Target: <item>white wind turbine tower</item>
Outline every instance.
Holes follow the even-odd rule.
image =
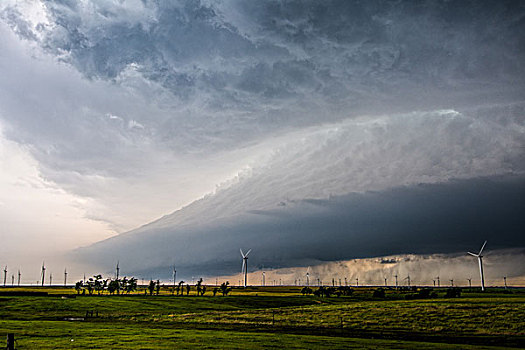
[[[306,277],[306,286],[309,286],[309,278],[310,274],[309,273],[310,267],[307,268]]]
[[[240,251],[240,252],[243,259],[242,268],[241,272],[244,273],[244,288],[248,287],[247,286],[247,275],[248,265],[247,267],[248,256],[251,251],[251,249],[249,249],[245,255],[242,250],[241,248]]]
[[[484,248],[487,242],[488,241],[485,241],[480,250],[478,254],[472,253],[473,252],[468,252],[468,254],[478,258],[479,266],[480,270],[481,284],[481,290],[484,291],[484,276],[483,271],[482,258],[483,256],[481,255]]]

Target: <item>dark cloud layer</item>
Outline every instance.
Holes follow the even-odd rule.
[[[207,225],[191,225],[170,229],[125,234],[77,251],[76,256],[86,261],[92,259],[104,266],[110,266],[117,258],[131,271],[138,273],[169,271],[170,264],[175,264],[186,277],[191,274],[206,275],[236,273],[239,265],[239,248],[252,248],[251,267],[286,267],[355,258],[399,254],[419,254],[460,252],[476,249],[485,240],[490,241],[490,249],[517,247],[525,247],[525,220],[522,214],[525,209],[525,178],[478,179],[440,184],[397,188],[385,191],[339,196],[324,200],[305,200],[273,210],[252,212],[226,219],[219,219]]]

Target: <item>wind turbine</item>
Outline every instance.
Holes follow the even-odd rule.
[[[51,287],[52,283],[52,273],[50,273],[49,278],[50,279],[49,284]]]
[[[410,284],[410,275],[409,275],[404,279],[407,280],[408,287],[412,286]]]
[[[507,277],[505,276],[503,277],[504,281],[504,287],[506,291],[507,289]]]
[[[4,282],[3,284],[5,288],[6,285],[6,281],[7,273],[8,269],[7,271],[7,267],[6,265],[3,271],[4,271]]]
[[[473,279],[469,278],[467,279],[469,283],[469,288],[473,287],[472,286],[471,281]]]
[[[310,275],[309,273],[310,267],[307,268],[306,277],[306,286],[309,286],[309,275]]]
[[[45,266],[44,262],[43,262],[41,270],[41,278],[42,276],[41,283],[42,287],[44,286],[45,272],[46,269]]]
[[[243,260],[242,267],[242,271],[240,272],[244,273],[244,288],[248,287],[247,286],[247,275],[248,267],[247,263],[248,259],[248,256],[251,251],[251,249],[249,249],[245,255],[242,250],[241,248],[240,251]]]
[[[67,268],[65,268],[64,271],[64,286],[68,285],[67,284],[67,274],[68,276]]]
[[[436,278],[438,286],[439,289],[440,286],[440,278],[438,275]]]
[[[116,280],[120,279],[119,278],[119,274],[120,270],[119,265],[119,261],[117,261],[116,268]]]
[[[264,288],[265,284],[265,273],[263,270],[262,275],[262,285]]]
[[[484,248],[487,242],[488,241],[485,241],[480,250],[478,254],[472,253],[473,252],[468,252],[468,254],[478,258],[479,266],[480,270],[481,284],[481,291],[483,291],[485,290],[484,285],[484,276],[483,271],[482,258],[483,256],[481,255]]]
[[[20,286],[21,273],[19,269],[18,272],[18,286]]]
[[[177,270],[176,272],[175,266],[173,266],[172,271],[174,284],[173,285],[175,289],[176,280],[176,276]],[[217,282],[216,283],[217,285]]]
[[[397,274],[393,277],[395,277],[395,287],[397,290],[398,286],[398,275]]]

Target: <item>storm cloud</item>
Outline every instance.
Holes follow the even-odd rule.
[[[270,210],[254,211],[228,218],[218,219],[206,224],[185,225],[172,229],[163,229],[154,224],[145,227],[136,232],[127,233],[78,251],[77,255],[109,266],[117,258],[132,271],[145,274],[150,270],[163,271],[169,276],[169,267],[174,263],[185,276],[226,274],[237,270],[239,263],[238,248],[242,247],[254,249],[249,261],[253,269],[314,265],[327,261],[402,254],[456,253],[474,249],[485,240],[491,241],[491,249],[521,247],[525,244],[523,233],[525,220],[521,214],[525,208],[525,178],[489,178],[428,185],[409,186],[375,192],[355,193],[322,200],[303,200]]]
[[[58,240],[67,235],[70,249],[113,235],[117,237],[78,252],[86,261],[124,259],[122,246],[138,252],[139,246],[147,248],[135,271],[155,271],[175,262],[195,271],[227,272],[233,262],[230,254],[241,246],[254,246],[258,263],[282,266],[389,254],[453,252],[483,235],[497,248],[522,247],[523,223],[512,207],[522,208],[525,140],[525,21],[525,8],[520,1],[349,1],[129,0],[125,1],[5,0],[0,5],[0,152],[3,164],[25,163],[14,170],[4,165],[0,197],[0,214],[10,228],[0,233],[9,239],[2,249],[16,257],[21,237]],[[27,217],[17,179],[26,177],[39,184],[31,191],[51,213],[69,212],[78,225],[51,234],[48,211],[33,211],[34,227],[48,227],[39,232],[20,224]],[[64,194],[55,206],[55,192]]]

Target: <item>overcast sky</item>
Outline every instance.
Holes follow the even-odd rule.
[[[522,1],[223,1],[214,0],[162,1],[69,1],[4,0],[0,4],[0,254],[9,264],[21,264],[20,260],[38,260],[122,234],[81,252],[89,260],[100,251],[120,257],[123,245],[136,252],[147,246],[152,254],[169,242],[196,249],[204,235],[209,259],[201,268],[222,261],[217,273],[225,273],[237,256],[225,259],[223,255],[238,254],[238,245],[259,247],[259,264],[289,265],[405,253],[449,253],[463,249],[467,241],[477,246],[487,238],[497,248],[524,247],[524,222],[516,217],[516,210],[503,210],[499,207],[522,208],[525,164],[525,9]],[[156,270],[173,263],[198,268],[199,260],[179,247],[163,254],[142,269]],[[441,218],[407,230],[407,223],[416,216],[433,217]],[[491,230],[479,231],[481,221],[495,211]],[[375,237],[378,242],[360,249],[354,243],[364,237]],[[304,242],[293,254],[286,254],[297,241]],[[410,250],[400,242],[411,238]],[[357,226],[356,217],[368,218]],[[306,231],[317,239],[304,239]],[[339,251],[328,248],[337,241]],[[423,185],[425,196],[416,195]],[[439,231],[434,225],[445,222]]]

